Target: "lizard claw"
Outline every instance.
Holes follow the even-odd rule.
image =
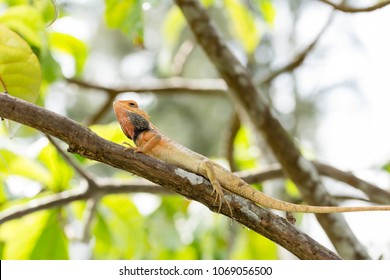
[[[229,209],[232,218],[233,216],[233,214],[232,209],[229,203],[226,199],[223,192],[222,188],[219,183],[217,185],[213,185],[213,190],[211,194],[212,196],[215,192],[215,199],[214,204],[219,204],[218,213],[220,213],[222,206],[222,199],[226,203]]]
[[[222,199],[226,203],[229,209],[232,218],[233,216],[233,212],[230,205],[226,199],[224,195],[222,186],[221,185],[216,176],[212,162],[206,160],[201,163],[200,167],[201,169],[206,171],[207,176],[213,188],[213,190],[211,194],[212,196],[215,192],[215,199],[214,204],[218,203],[219,204],[218,213],[220,213],[222,206]]]
[[[135,152],[136,153],[137,153],[141,152],[140,148],[132,146],[130,143],[125,142],[121,143],[129,147],[125,147],[124,149],[124,153],[125,152],[129,150],[131,150]]]

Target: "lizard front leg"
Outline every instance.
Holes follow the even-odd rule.
[[[216,192],[215,204],[218,200],[219,202],[219,206],[218,213],[220,212],[222,205],[222,199],[225,201],[230,211],[232,217],[233,215],[232,210],[229,203],[228,202],[225,197],[223,191],[223,189],[216,175],[213,164],[211,161],[206,159],[207,160],[203,160],[199,166],[199,170],[202,174],[206,174],[213,187],[213,191],[212,193]]]
[[[136,148],[136,152],[146,153],[148,152],[160,143],[162,138],[160,134],[156,134],[153,136],[148,140],[141,146]]]
[[[126,142],[124,142],[122,143],[130,147],[126,147],[125,150],[134,150],[134,152],[139,153],[147,153],[157,145],[159,144],[162,138],[160,134],[155,134],[155,135],[140,146],[135,147],[130,144]]]

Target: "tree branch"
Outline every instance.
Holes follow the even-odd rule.
[[[91,238],[91,226],[96,214],[98,205],[100,201],[100,197],[95,196],[87,200],[87,203],[85,211],[84,209],[83,220],[83,227],[81,237],[81,241],[85,243],[87,243]]]
[[[70,190],[64,191],[63,192],[45,196],[46,197],[36,198],[29,202],[19,205],[11,207],[0,212],[0,225],[6,222],[38,211],[43,210],[64,206],[74,201],[83,200],[87,199],[93,193],[89,193],[85,190],[79,189],[74,189]]]
[[[237,171],[237,167],[234,160],[234,141],[237,134],[241,126],[241,122],[237,113],[235,113],[230,121],[228,129],[228,131],[225,142],[225,150],[224,152],[230,167],[230,170],[233,172]]]
[[[287,72],[291,72],[300,66],[305,60],[309,54],[310,54],[317,44],[330,25],[334,17],[334,13],[332,13],[326,23],[322,29],[316,37],[307,47],[297,54],[293,60],[287,64],[275,70],[270,73],[264,78],[260,80],[259,84],[265,84],[269,83],[277,77],[282,74]]]
[[[68,151],[79,154],[90,159],[99,161],[143,177],[172,191],[199,202],[205,205],[215,213],[218,209],[213,196],[211,184],[203,178],[195,174],[187,172],[178,168],[142,154],[130,151],[123,153],[123,147],[99,137],[88,128],[79,124],[72,120],[37,106],[5,94],[0,94],[0,116],[30,126],[60,139],[69,145]],[[251,201],[226,191],[226,198],[229,202],[233,211],[233,219],[284,247],[299,258],[306,259],[338,259],[339,257],[290,224],[284,219],[258,206]],[[82,190],[72,190],[65,193],[57,194],[61,202],[56,201],[56,206],[65,204],[71,201],[87,199],[90,194]],[[224,202],[220,213],[230,216],[230,210]],[[54,198],[46,198],[46,204],[54,203]]]
[[[227,87],[224,81],[220,79],[192,79],[176,77],[175,78],[161,79],[150,79],[131,81],[124,85],[113,87],[105,86],[90,82],[71,78],[65,79],[70,83],[75,84],[84,88],[97,90],[106,92],[109,97],[101,109],[96,112],[87,122],[88,126],[98,122],[111,106],[112,102],[119,93],[127,92],[150,93],[163,95],[182,94],[189,94],[198,95],[200,94],[210,96],[226,96]]]
[[[96,187],[96,183],[90,174],[89,174],[81,168],[69,157],[67,153],[65,153],[50,135],[46,134],[46,136],[51,144],[54,146],[57,151],[68,164],[83,178],[87,181],[89,189],[90,188]]]
[[[261,133],[286,173],[297,186],[306,202],[315,205],[337,205],[337,201],[326,191],[314,166],[302,156],[294,142],[275,117],[265,99],[254,84],[248,69],[243,66],[233,54],[217,32],[206,11],[197,0],[174,0],[182,11],[195,37],[226,82],[238,105],[247,115],[257,132]],[[343,253],[345,258],[356,259],[366,259],[370,258],[365,248],[361,245],[342,216],[333,214],[315,215],[339,253]]]
[[[145,193],[164,195],[171,195],[175,193],[158,185],[153,184],[145,180],[139,180],[135,179],[128,183],[118,182],[113,182],[113,180],[105,181],[107,180],[99,180],[98,187],[97,189],[91,191],[87,189],[68,190],[58,193],[47,195],[43,197],[35,198],[28,202],[21,205],[14,206],[0,212],[0,225],[8,221],[22,217],[35,212],[64,206],[74,201],[83,200],[88,200],[107,195],[129,193]]]
[[[127,92],[147,93],[162,94],[168,94],[170,95],[176,93],[182,94],[183,93],[198,94],[226,96],[227,87],[224,81],[220,79],[191,79],[175,77],[176,78],[162,79],[156,79],[137,81],[130,81],[125,85],[114,87],[108,87],[76,79],[67,79],[68,82],[75,84],[81,87],[105,91],[111,96],[115,96],[120,93]]]
[[[87,126],[88,125],[92,125],[98,123],[98,122],[111,108],[113,102],[115,98],[115,96],[111,94],[100,109],[86,121]]]
[[[375,185],[360,178],[356,176],[350,172],[343,171],[332,166],[322,163],[315,161],[312,162],[318,171],[320,175],[328,177],[340,182],[347,184],[363,192],[368,197],[370,202],[374,203],[387,205],[390,204],[390,193]],[[244,171],[236,172],[235,174],[240,177],[249,184],[258,183],[279,178],[283,178],[285,175],[280,165],[278,164],[273,165],[264,170],[252,172]]]
[[[93,198],[94,195],[99,196],[114,194],[131,193],[145,193],[163,195],[171,195],[175,194],[167,189],[143,179],[133,179],[128,181],[108,179],[100,179],[94,183],[98,186],[96,191],[90,192],[86,189],[82,192],[64,191],[60,197],[58,194],[49,195],[43,198],[36,198],[29,203],[8,209],[0,215],[0,224],[10,220],[24,216],[38,211],[62,206],[75,200],[80,200]],[[390,204],[390,193],[372,184],[357,177],[350,172],[345,172],[325,164],[317,162],[313,162],[320,174],[326,176],[335,180],[343,182],[364,192],[370,199],[365,199],[349,197],[337,197],[338,200],[343,199],[357,199],[372,203],[385,204]],[[267,168],[266,170],[256,171],[240,171],[234,173],[249,184],[262,183],[266,181],[286,177],[280,165],[276,164]]]
[[[337,4],[331,1],[327,0],[318,0],[326,4],[331,6],[335,9],[343,12],[350,13],[370,12],[383,8],[390,4],[390,2],[389,0],[385,1],[381,1],[371,6],[358,8],[354,7],[352,7],[344,3]]]

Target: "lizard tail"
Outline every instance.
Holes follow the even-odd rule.
[[[268,208],[289,212],[312,213],[320,214],[333,213],[351,212],[374,211],[390,211],[390,205],[372,206],[353,206],[349,207],[339,206],[323,206],[301,205],[295,204],[279,200],[275,198],[266,195],[252,188],[248,196],[244,192],[243,196],[254,201],[255,203]]]
[[[312,213],[320,214],[323,213],[334,213],[351,212],[374,211],[390,211],[390,205],[372,206],[358,206],[354,207],[332,206],[323,206],[301,205],[290,203],[271,197],[255,189],[240,178],[222,168],[216,167],[216,172],[222,186],[226,189],[250,200],[261,206],[276,210],[289,212]]]

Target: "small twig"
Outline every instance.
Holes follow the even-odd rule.
[[[72,83],[84,88],[97,90],[105,92],[109,97],[100,110],[95,113],[87,123],[89,125],[97,123],[102,117],[111,107],[112,102],[118,94],[126,92],[148,93],[172,95],[177,93],[182,94],[186,93],[191,94],[204,94],[208,96],[226,96],[227,87],[224,81],[220,79],[191,79],[175,77],[176,78],[160,79],[156,79],[137,81],[131,81],[126,85],[113,87],[105,86],[90,82],[71,78],[65,78],[70,83]]]
[[[177,78],[159,79],[154,79],[138,81],[129,81],[127,85],[112,87],[104,86],[89,82],[76,79],[66,79],[70,83],[76,84],[81,87],[105,91],[111,96],[115,96],[120,93],[127,92],[147,93],[162,94],[170,94],[180,93],[201,94],[222,96],[226,96],[227,87],[224,81],[220,79],[190,79],[175,77]]]
[[[330,25],[334,17],[335,13],[332,13],[329,17],[325,25],[324,26],[313,41],[304,49],[299,53],[298,53],[292,61],[276,70],[275,70],[270,73],[264,78],[261,79],[260,84],[267,84],[269,83],[277,77],[282,74],[287,72],[291,72],[300,66],[305,60],[309,54],[310,54],[324,34]]]
[[[96,197],[91,198],[87,201],[86,208],[84,211],[83,224],[83,228],[81,240],[83,243],[87,243],[90,240],[91,236],[91,229],[92,223],[96,214],[97,208],[100,201],[100,197]]]
[[[337,10],[348,13],[355,13],[366,12],[370,12],[383,8],[388,5],[390,4],[390,1],[381,1],[371,6],[358,8],[356,7],[352,7],[344,3],[338,4],[331,2],[333,1],[325,0],[318,0],[326,4],[331,6],[336,10]]]
[[[68,154],[64,152],[61,148],[48,133],[46,136],[50,142],[56,149],[58,152],[67,163],[82,177],[87,181],[88,187],[89,190],[97,188],[98,186],[93,177],[84,170],[77,165],[69,156]]]
[[[343,182],[360,190],[367,195],[370,201],[380,204],[390,204],[390,193],[378,187],[373,184],[355,176],[352,172],[348,172],[340,170],[332,166],[322,163],[318,162],[314,162],[314,164],[319,171],[321,175],[327,176],[338,181]]]
[[[268,166],[267,168],[260,171],[239,171],[234,173],[241,178],[246,182],[249,184],[257,183],[261,183],[266,181],[285,177],[285,175],[279,164],[275,164],[275,165]]]
[[[60,11],[59,10],[57,6],[57,4],[55,0],[50,0],[50,2],[51,2],[54,9],[54,15],[50,22],[45,26],[48,27],[50,26],[58,19]]]
[[[91,176],[87,173],[81,168],[70,158],[68,154],[64,152],[61,148],[55,141],[52,136],[48,135],[50,134],[45,134],[45,135],[49,141],[55,148],[57,151],[66,162],[81,176],[88,181],[92,180]]]
[[[67,153],[65,153],[52,137],[46,133],[46,136],[50,142],[56,149],[57,151],[70,166],[82,177],[87,181],[87,189],[85,190],[85,194],[90,194],[92,198],[89,198],[87,202],[87,206],[84,212],[84,225],[81,240],[86,243],[90,238],[90,230],[92,222],[96,212],[97,206],[101,196],[98,190],[99,186],[96,182],[91,175],[81,168],[71,159]],[[58,205],[52,200],[50,204],[46,204],[47,208],[58,207]],[[43,205],[44,203],[39,203],[36,204],[42,206],[36,211],[45,209]],[[59,198],[57,203],[60,204],[62,199],[63,198]],[[27,211],[23,212],[27,214]],[[21,211],[21,209],[18,210]]]
[[[26,215],[39,211],[64,206],[74,201],[90,199],[97,199],[102,196],[111,194],[130,193],[140,193],[145,192],[155,194],[171,195],[175,193],[168,191],[168,190],[157,185],[153,185],[145,180],[132,180],[133,183],[124,184],[113,181],[104,183],[104,179],[99,185],[98,189],[91,191],[85,188],[73,189],[54,194],[48,195],[44,197],[34,199],[22,205],[14,206],[0,212],[0,224],[16,218],[20,218]]]
[[[234,141],[237,134],[241,125],[241,122],[237,113],[235,113],[230,122],[230,125],[228,130],[228,134],[226,138],[226,144],[225,152],[230,168],[231,171],[233,172],[237,171],[237,167],[234,160]]]
[[[356,200],[364,202],[370,203],[373,202],[368,199],[363,198],[354,196],[340,195],[335,195],[334,198],[339,201],[354,200]]]
[[[0,75],[0,83],[3,89],[5,94],[7,94],[8,93],[7,88],[2,78],[1,77]]]
[[[188,57],[194,48],[195,43],[190,40],[185,40],[182,44],[178,50],[172,61],[171,71],[174,76],[178,75],[182,73],[185,63]]]
[[[0,225],[10,220],[22,217],[29,214],[42,210],[64,206],[74,201],[87,199],[90,195],[86,189],[73,189],[50,195],[41,198],[35,199],[21,205],[14,206],[0,212]]]
[[[167,189],[143,179],[132,179],[128,181],[118,180],[108,179],[110,180],[104,179],[99,179],[99,188],[102,193],[107,194],[133,193],[145,193],[163,195],[172,195],[176,194]]]
[[[320,175],[325,176],[344,183],[349,185],[363,192],[368,197],[370,202],[381,204],[390,204],[390,193],[375,185],[355,176],[353,173],[349,172],[343,171],[332,166],[318,162],[314,161],[312,162],[317,169]],[[283,178],[285,176],[281,167],[278,163],[274,165],[269,167],[265,170],[252,172],[244,171],[234,173],[240,177],[249,184],[258,183],[279,178]]]
[[[87,121],[86,120],[86,125],[90,126],[91,125],[98,123],[101,118],[108,112],[108,110],[112,108],[112,102],[114,101],[115,97],[113,94],[109,94],[109,97],[100,109]]]

